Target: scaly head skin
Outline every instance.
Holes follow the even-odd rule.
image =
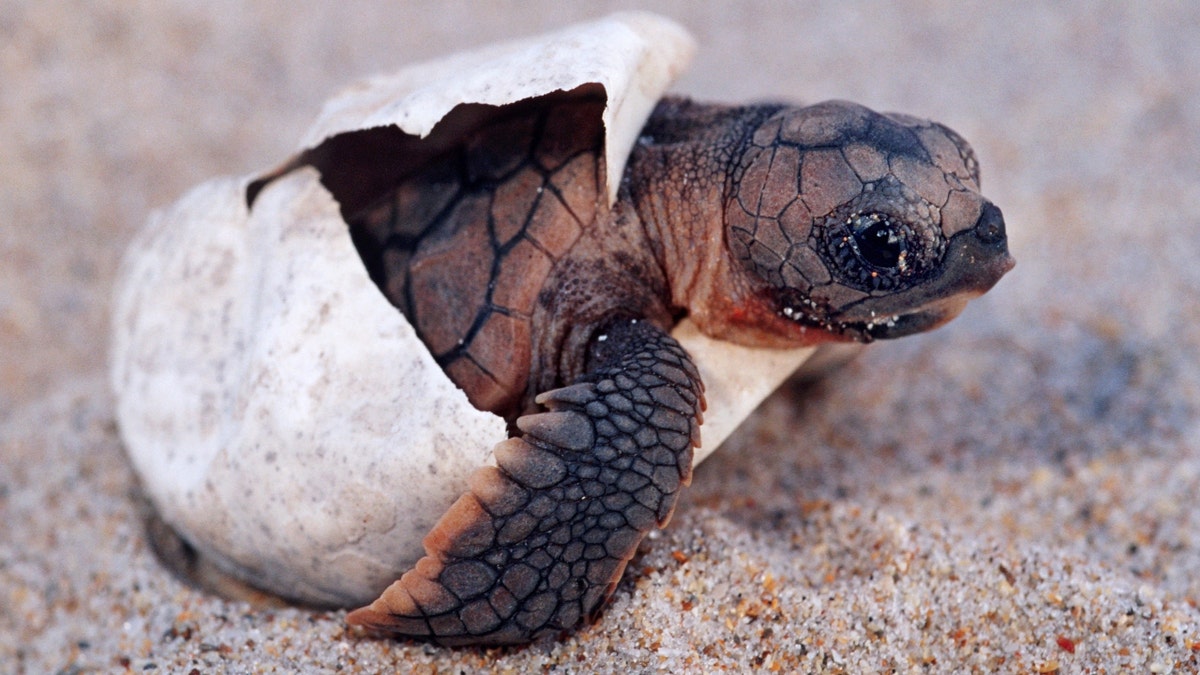
[[[803,108],[769,106],[717,111],[683,101],[668,101],[666,118],[720,120],[725,129],[721,140],[704,139],[720,152],[703,152],[684,140],[705,124],[667,123],[656,129],[653,120],[642,148],[657,166],[692,184],[691,192],[677,199],[642,196],[643,211],[650,219],[689,210],[720,193],[721,247],[665,245],[676,303],[684,306],[708,334],[742,343],[779,347],[833,340],[869,341],[903,336],[937,327],[956,316],[969,300],[990,289],[1012,266],[1001,211],[979,194],[979,166],[967,141],[943,125],[902,115],[880,114],[853,103],[834,101]],[[717,241],[717,235],[696,233],[698,218],[683,216],[680,230],[694,242]],[[726,178],[722,186],[710,177],[723,165]],[[660,236],[671,237],[670,228],[662,228]],[[702,227],[718,227],[711,218]]]

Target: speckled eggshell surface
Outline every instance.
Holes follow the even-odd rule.
[[[503,419],[475,410],[437,366],[401,313],[389,304],[367,275],[335,203],[312,168],[302,168],[270,182],[248,209],[245,192],[252,178],[221,178],[202,184],[150,220],[127,252],[116,290],[111,377],[121,435],[146,492],[163,519],[224,571],[285,598],[324,605],[352,605],[369,601],[421,555],[421,540],[506,433]],[[393,124],[411,134],[424,135],[454,106],[466,102],[499,105],[596,81],[606,89],[610,198],[614,193],[625,158],[651,108],[689,59],[694,45],[677,25],[646,14],[625,14],[546,36],[472,52],[362,82],[330,101],[300,147],[305,149],[341,132]],[[749,350],[707,340],[686,323],[675,332],[697,361],[706,382],[709,407],[697,462],[714,449],[809,353]]]

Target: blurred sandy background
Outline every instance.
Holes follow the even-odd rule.
[[[684,2],[255,2],[0,2],[0,616],[0,672],[370,672],[382,669],[424,672],[656,672],[1190,672],[1200,670],[1200,264],[1200,5],[1190,3],[747,2],[725,5]],[[946,330],[877,347],[829,381],[781,390],[698,474],[674,521],[634,563],[600,623],[548,649],[451,651],[367,638],[344,629],[341,612],[261,611],[190,591],[161,569],[145,545],[131,496],[135,487],[116,435],[105,375],[110,287],[122,249],[149,213],[211,175],[256,172],[286,157],[327,96],[361,75],[635,6],[672,16],[694,32],[702,48],[677,92],[721,101],[842,99],[938,119],[966,135],[982,158],[984,192],[1004,209],[1018,268]]]

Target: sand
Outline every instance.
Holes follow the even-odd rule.
[[[701,98],[727,101],[844,99],[939,119],[968,137],[982,159],[984,192],[1004,209],[1017,268],[951,326],[931,334],[873,346],[860,359],[821,382],[789,384],[761,408],[713,459],[701,466],[670,527],[647,540],[600,622],[560,642],[523,649],[449,650],[373,638],[344,628],[344,613],[250,606],[191,591],[159,565],[144,540],[133,475],[120,447],[105,377],[111,282],[123,248],[149,213],[209,176],[257,171],[287,155],[325,97],[356,77],[497,39],[529,34],[633,4],[532,2],[495,9],[458,2],[126,3],[28,3],[0,0],[0,252],[0,672],[745,672],[1195,672],[1200,670],[1200,282],[1200,46],[1194,39],[1200,7],[1168,2],[962,5],[955,3],[741,3],[733,9],[684,2],[644,4],[687,25],[702,43],[698,61],[676,90]]]

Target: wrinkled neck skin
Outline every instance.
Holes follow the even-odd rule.
[[[782,319],[728,252],[724,212],[738,160],[757,127],[783,106],[732,107],[694,103],[683,99],[664,99],[655,110],[632,151],[616,202],[585,232],[551,273],[536,309],[531,376],[525,404],[540,392],[570,383],[584,372],[586,350],[595,333],[618,316],[643,318],[668,331],[684,316],[690,317],[701,330],[712,337],[751,346],[784,348],[808,345],[842,338]]]
[[[704,333],[716,338],[756,347],[795,347],[837,339],[834,335],[817,331],[803,331],[781,319],[756,291],[755,284],[728,253],[724,212],[732,181],[737,181],[737,163],[758,126],[783,106],[732,107],[698,104],[682,99],[664,99],[654,111],[630,157],[621,191],[621,201],[628,203],[636,213],[669,287],[670,305],[691,318]]]

